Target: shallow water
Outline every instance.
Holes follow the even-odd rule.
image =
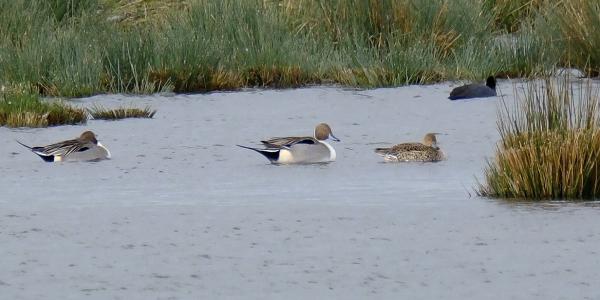
[[[331,87],[168,96],[137,97],[108,95],[76,100],[86,106],[98,102],[107,107],[125,104],[150,105],[159,111],[153,120],[91,121],[85,126],[66,126],[44,129],[0,129],[0,187],[4,193],[0,198],[0,294],[7,299],[179,299],[310,299],[600,299],[600,230],[596,225],[600,210],[594,203],[516,203],[475,197],[472,189],[497,141],[496,122],[497,98],[453,102],[445,99],[453,86],[445,84],[359,91]],[[255,152],[239,148],[235,144],[251,145],[269,136],[310,135],[315,124],[326,120],[341,142],[331,144],[337,149],[338,161],[324,165],[275,166]],[[114,158],[102,162],[46,164],[13,141],[17,138],[27,144],[40,145],[75,137],[88,128],[95,131]],[[439,163],[382,163],[372,148],[419,139],[427,132],[441,132],[438,140],[449,159]],[[513,90],[510,82],[498,82],[502,93],[511,101]]]

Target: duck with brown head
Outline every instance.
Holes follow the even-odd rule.
[[[385,161],[396,162],[401,161],[410,162],[408,161],[421,162],[433,162],[443,160],[445,156],[438,146],[436,137],[437,133],[427,133],[424,137],[422,143],[401,143],[388,148],[376,148],[375,152],[380,155],[383,156]]]
[[[238,145],[240,147],[256,151],[266,157],[270,162],[278,164],[311,163],[319,163],[335,161],[336,157],[336,153],[334,149],[326,140],[330,139],[334,141],[341,141],[333,135],[331,128],[327,123],[320,123],[315,128],[314,133],[314,137],[303,136],[299,137],[278,137],[260,141],[266,148],[262,149]]]
[[[324,123],[320,123],[315,127],[315,131],[314,136],[317,140],[324,141],[331,138],[333,140],[337,142],[341,141],[336,137],[333,135],[332,130],[328,124]]]
[[[18,141],[17,142],[42,158],[45,162],[74,161],[85,161],[107,159],[111,157],[110,151],[98,141],[96,135],[91,131],[85,131],[77,138],[56,143],[45,146],[33,147],[28,146]]]

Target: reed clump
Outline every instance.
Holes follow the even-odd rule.
[[[120,107],[113,109],[109,109],[97,104],[87,109],[90,115],[95,119],[112,120],[116,120],[128,118],[153,118],[157,111],[152,109],[148,106],[143,108],[131,107]]]
[[[482,196],[538,200],[545,199],[595,199],[600,193],[600,113],[598,109],[598,89],[593,89],[590,82],[583,85],[576,85],[567,79],[552,80],[547,78],[544,82],[532,82],[528,84],[525,92],[517,97],[518,102],[514,105],[505,104],[498,116],[498,128],[501,138],[494,157],[489,161],[484,173],[485,181],[477,186],[477,193]]]
[[[87,113],[82,109],[72,106],[61,101],[56,101],[50,102],[41,100],[37,94],[26,92],[9,91],[7,92],[0,92],[0,126],[15,127],[43,127],[63,125],[85,124],[87,121]]]

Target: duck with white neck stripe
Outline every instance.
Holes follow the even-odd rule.
[[[78,138],[64,141],[45,146],[33,147],[28,146],[18,141],[17,142],[42,158],[45,162],[76,161],[86,161],[106,159],[111,157],[110,151],[98,141],[95,134],[91,131],[85,131]]]
[[[277,137],[261,141],[266,148],[261,149],[239,145],[237,146],[258,152],[267,158],[271,163],[280,164],[311,163],[321,163],[335,161],[336,157],[335,149],[325,141],[329,139],[336,141],[341,141],[333,135],[331,128],[327,123],[321,123],[316,126],[314,133],[314,137]]]

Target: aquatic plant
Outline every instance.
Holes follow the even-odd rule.
[[[593,199],[600,195],[600,113],[598,105],[599,96],[598,89],[593,89],[590,82],[583,85],[576,85],[567,79],[552,80],[547,78],[544,82],[530,82],[523,93],[517,92],[517,103],[513,105],[503,104],[498,117],[498,128],[501,138],[494,157],[489,161],[485,171],[485,181],[478,184],[477,191],[480,196],[527,199]]]
[[[115,120],[127,118],[153,118],[157,111],[152,109],[148,106],[144,108],[128,107],[121,107],[113,109],[108,109],[100,105],[96,104],[87,109],[90,114],[94,119]]]
[[[37,94],[26,92],[15,92],[11,91],[0,93],[0,126],[17,127],[44,127],[71,124],[83,124],[87,122],[87,115],[85,110],[74,107],[61,101],[56,101],[50,102],[40,100]]]

